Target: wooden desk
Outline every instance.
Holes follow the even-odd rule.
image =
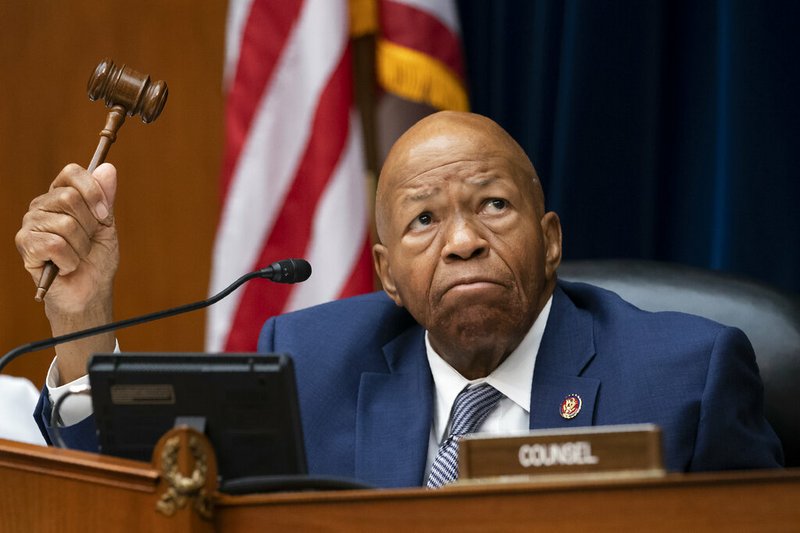
[[[539,484],[478,485],[448,488],[432,491],[423,489],[358,491],[332,493],[259,495],[219,498],[216,512],[218,531],[245,531],[259,525],[259,531],[323,530],[330,531],[498,531],[618,532],[623,531],[665,532],[700,531],[800,531],[800,470],[784,470],[682,475],[669,475],[661,479],[633,480],[580,481]]]
[[[542,483],[488,484],[452,487],[436,490],[419,489],[293,493],[237,496],[214,494],[214,518],[210,521],[199,518],[189,505],[169,518],[154,509],[163,488],[163,477],[155,465],[72,451],[47,448],[0,440],[0,532],[138,531],[204,532],[271,531],[451,531],[634,531],[800,531],[800,470],[784,470],[672,475],[656,479],[622,480],[579,480]]]

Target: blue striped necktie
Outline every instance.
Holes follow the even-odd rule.
[[[458,479],[458,451],[459,443],[463,436],[474,432],[489,415],[503,395],[487,383],[484,383],[472,388],[466,388],[461,391],[454,402],[450,435],[441,444],[433,461],[427,484],[427,488],[437,488]]]

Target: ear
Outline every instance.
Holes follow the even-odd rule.
[[[545,267],[546,279],[550,280],[554,278],[557,269],[561,262],[562,250],[562,235],[559,216],[554,212],[548,212],[541,218],[541,224],[545,253]]]
[[[389,263],[388,250],[383,244],[375,244],[372,249],[373,261],[375,270],[382,284],[384,290],[391,299],[399,306],[403,306],[402,300],[396,287],[395,282],[391,273],[391,269]]]

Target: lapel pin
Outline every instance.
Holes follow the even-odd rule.
[[[577,416],[581,409],[582,401],[578,394],[570,394],[565,397],[560,406],[560,414],[562,418],[569,420]]]

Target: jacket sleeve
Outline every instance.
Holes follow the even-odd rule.
[[[269,353],[274,351],[274,340],[276,318],[274,317],[266,321],[259,335],[257,346],[257,351],[260,353]]]
[[[783,466],[783,453],[780,441],[764,416],[763,387],[751,344],[743,332],[735,328],[722,328],[716,338],[712,350],[702,397],[699,422],[690,470],[727,470],[761,468],[771,468]]]
[[[67,448],[98,453],[99,447],[96,432],[95,417],[91,415],[72,426],[59,427],[59,433]],[[53,445],[56,439],[51,420],[52,406],[46,386],[41,393],[33,415],[36,422],[44,438],[48,445]]]

